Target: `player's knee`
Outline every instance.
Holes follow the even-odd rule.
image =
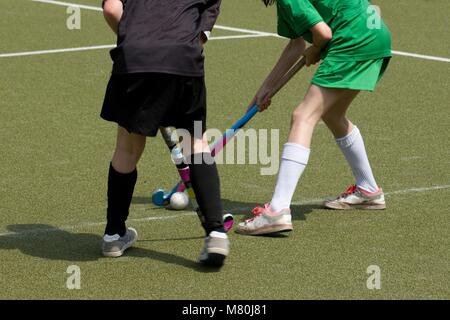
[[[302,104],[292,112],[291,121],[293,125],[299,125],[303,124],[314,125],[320,120],[321,115],[317,112],[313,111],[309,111],[308,109],[302,108]]]
[[[337,115],[330,112],[323,115],[322,116],[322,120],[327,124],[337,124],[341,122],[342,122],[345,117],[342,115]]]
[[[141,153],[139,153],[135,150],[131,148],[129,148],[118,146],[115,151],[115,153],[114,157],[120,159],[124,162],[130,163],[134,163],[138,161],[135,160],[139,158]]]
[[[135,141],[134,143],[119,143],[116,147],[115,153],[122,158],[127,159],[132,162],[136,162],[136,164],[138,160],[141,156],[145,148],[145,141],[138,141],[140,142]]]
[[[329,128],[344,127],[348,126],[349,121],[348,120],[345,115],[339,114],[328,113],[322,116],[322,120]]]

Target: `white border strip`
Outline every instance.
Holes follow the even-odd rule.
[[[105,225],[105,222],[95,222],[93,223],[86,223],[77,225],[57,227],[45,228],[38,228],[20,231],[21,232],[8,232],[0,233],[0,237],[7,236],[21,236],[38,234],[43,233],[48,233],[61,231],[74,230],[82,228],[91,227],[97,227]],[[163,220],[168,220],[186,216],[192,216],[196,215],[193,211],[188,213],[181,213],[176,215],[166,216],[147,217],[143,218],[127,219],[132,222],[143,222]]]
[[[264,32],[255,30],[239,28],[217,25],[216,24],[214,28],[223,30],[232,31],[250,34],[261,36],[271,36],[281,38],[280,36],[275,33]],[[440,57],[435,56],[412,53],[405,52],[401,51],[394,51],[393,49],[392,54],[396,55],[408,57],[428,60],[444,62],[450,62],[450,58]],[[98,11],[102,11],[102,8],[93,6],[79,4],[60,1],[44,0],[32,0],[30,1],[63,6],[74,6],[89,10]],[[223,37],[217,37],[216,39],[218,40]],[[246,38],[245,36],[240,38]],[[233,39],[232,37],[228,39]]]
[[[279,35],[275,33],[265,32],[248,29],[241,28],[231,27],[220,25],[216,25],[215,24],[214,29],[218,29],[227,31],[231,31],[243,33],[247,33],[257,35],[271,36],[276,37],[280,37]]]
[[[450,62],[450,58],[448,58],[433,56],[418,54],[392,50],[392,54],[396,55],[409,57],[422,59],[429,60],[445,62]]]
[[[243,35],[238,35],[222,36],[218,36],[209,38],[209,40],[219,40],[236,39],[253,38],[264,37],[268,37],[268,35],[264,34],[245,34]]]
[[[55,49],[45,50],[31,51],[12,53],[8,53],[0,54],[0,58],[19,57],[24,56],[28,56],[49,54],[60,53],[75,52],[95,50],[106,49],[111,49],[117,46],[112,44],[110,45],[100,45],[94,46],[73,48]],[[267,35],[261,34],[248,34],[246,35],[238,35],[222,36],[212,37],[208,40],[220,40],[241,39],[248,38],[267,37]]]
[[[388,192],[385,193],[386,196],[401,194],[418,193],[420,193],[430,191],[442,190],[446,189],[450,189],[450,185],[437,185],[439,186],[425,187],[417,188],[413,188]]]
[[[86,223],[77,225],[40,229],[35,229],[25,230],[21,232],[6,232],[0,233],[0,237],[9,236],[24,236],[43,233],[47,233],[68,230],[75,230],[86,227],[96,227],[105,225],[105,222],[96,222],[92,223]],[[432,191],[450,189],[450,185],[437,185],[439,186],[426,187],[412,188],[394,191],[385,193],[386,196],[415,193],[420,193]],[[168,220],[183,217],[196,215],[193,211],[188,213],[181,213],[176,215],[164,216],[155,216],[133,219],[129,219],[129,221],[136,222],[145,222],[159,220]],[[292,205],[309,205],[322,203],[325,199],[314,198],[316,199],[306,199],[292,203]],[[252,207],[233,207],[226,210],[235,211],[250,210]]]
[[[48,50],[30,51],[26,52],[10,53],[0,54],[0,58],[13,57],[39,55],[58,53],[72,52],[87,51],[91,50],[108,49],[113,48],[117,45],[98,45],[100,46],[82,47],[74,48],[56,49]]]
[[[97,7],[93,6],[85,5],[74,3],[65,2],[48,0],[32,0],[30,1],[44,3],[62,6],[68,7],[69,6],[78,7],[84,9],[103,12],[102,11],[104,10],[100,7]]]
[[[383,194],[387,197],[395,195],[397,195],[415,193],[420,193],[432,191],[450,189],[450,185],[440,185],[436,186],[428,187],[412,188],[406,189],[393,191],[391,192],[386,192]],[[301,201],[293,202],[292,205],[300,205],[317,204],[322,203],[326,200],[329,200],[327,199],[321,199],[318,198],[314,199],[306,199]]]

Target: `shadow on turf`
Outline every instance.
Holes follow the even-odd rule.
[[[204,237],[202,236],[196,236],[194,237],[188,237],[174,238],[170,238],[152,239],[142,239],[144,240],[139,239],[138,242],[157,242],[176,241],[182,241],[189,240],[202,239],[203,241]]]
[[[153,206],[152,200],[150,196],[149,197],[137,196],[133,196],[132,201],[133,204],[152,204]]]
[[[8,225],[7,230],[14,234],[0,236],[0,250],[19,250],[24,254],[31,256],[50,260],[67,261],[75,262],[80,261],[96,261],[103,258],[100,247],[102,238],[99,234],[77,233],[73,233],[66,230],[62,230],[52,226],[43,224],[16,224],[18,225]],[[125,256],[129,257],[148,258],[160,261],[165,263],[177,265],[192,269],[199,272],[217,272],[218,270],[214,268],[203,267],[196,262],[177,255],[136,247],[128,249]],[[165,241],[199,239],[204,239],[202,237],[185,238],[145,240],[143,241]]]
[[[235,216],[241,216],[241,219],[238,218],[239,222],[252,216],[251,211],[257,204],[253,203],[239,202],[226,199],[222,199],[223,206],[226,211],[231,213]],[[306,215],[312,213],[314,210],[325,209],[323,205],[315,204],[309,204],[305,205],[296,205],[291,207],[291,211],[293,220],[306,220]],[[132,198],[132,203],[137,204],[148,204],[153,205],[152,200],[148,197],[144,197],[138,196]]]

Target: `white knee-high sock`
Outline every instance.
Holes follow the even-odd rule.
[[[347,161],[350,166],[356,181],[357,186],[369,192],[375,192],[379,190],[378,186],[373,175],[372,171],[365,148],[363,139],[358,128],[355,125],[353,129],[347,136],[336,139],[337,144],[343,153]]]
[[[299,179],[305,168],[308,162],[310,153],[310,149],[298,144],[292,143],[286,143],[283,149],[281,162],[276,185],[274,194],[270,204],[271,209],[274,211],[279,211],[289,207]]]

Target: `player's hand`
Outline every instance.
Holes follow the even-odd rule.
[[[255,104],[257,105],[260,112],[264,111],[265,110],[269,107],[271,103],[271,99],[270,95],[272,90],[263,86],[257,93],[250,104],[249,105],[247,110],[249,109]]]
[[[321,57],[321,49],[318,47],[313,45],[306,49],[303,55],[305,56],[306,60],[306,66],[308,67],[319,62]]]

